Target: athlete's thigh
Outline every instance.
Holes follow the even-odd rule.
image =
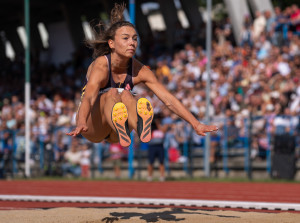
[[[104,94],[100,95],[99,95],[94,104],[92,108],[89,116],[87,120],[88,131],[82,134],[84,137],[93,142],[100,142],[106,138],[110,135],[112,129],[111,128],[108,124],[103,114],[104,99],[105,95]]]

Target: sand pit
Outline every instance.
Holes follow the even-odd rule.
[[[149,222],[186,222],[193,223],[206,222],[204,223],[217,222],[231,223],[240,222],[255,223],[259,222],[270,223],[279,223],[283,222],[288,223],[296,223],[300,222],[300,213],[290,213],[286,212],[276,213],[251,212],[235,211],[228,211],[216,210],[212,211],[206,210],[198,210],[178,208],[125,208],[60,208],[24,210],[0,210],[0,222],[3,223],[81,223],[108,223],[131,222],[131,223],[138,222],[144,223]]]

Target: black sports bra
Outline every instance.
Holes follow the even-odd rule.
[[[133,70],[132,68],[133,64],[132,59],[130,59],[129,64],[129,66],[127,70],[127,75],[123,83],[119,82],[120,83],[115,83],[112,77],[111,70],[111,54],[105,55],[108,61],[109,77],[109,78],[108,82],[105,87],[100,89],[100,91],[105,91],[105,89],[112,88],[122,88],[126,90],[132,90],[134,86],[133,84],[132,77],[133,76],[132,71]]]

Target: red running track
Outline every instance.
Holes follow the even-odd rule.
[[[230,183],[208,182],[141,182],[133,181],[129,182],[107,181],[55,181],[18,180],[14,181],[0,181],[0,194],[5,195],[38,195],[77,196],[87,196],[110,197],[162,198],[177,199],[217,200],[224,201],[244,201],[267,202],[300,203],[300,184],[294,183]]]

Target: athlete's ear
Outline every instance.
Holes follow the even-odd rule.
[[[108,42],[110,48],[113,49],[114,49],[114,41],[111,39],[109,39]]]

